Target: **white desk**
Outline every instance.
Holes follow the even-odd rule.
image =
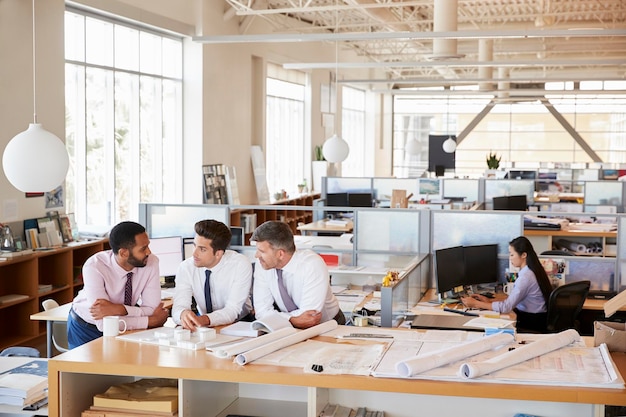
[[[53,343],[52,339],[53,335],[53,322],[66,322],[72,303],[70,302],[50,310],[40,312],[31,315],[29,319],[33,320],[46,321],[47,357],[51,359],[53,350]],[[162,289],[162,300],[165,308],[171,308],[173,302],[171,298],[164,298],[163,296],[167,294],[168,289]]]
[[[66,322],[71,306],[71,302],[52,309],[34,314],[33,313],[30,317],[31,320],[42,320],[46,321],[47,354],[48,358],[52,357],[53,345],[52,336],[53,338],[53,323],[59,321]]]
[[[43,407],[38,410],[26,411],[21,409],[23,407],[0,404],[0,417],[27,416],[48,416],[48,407]],[[18,357],[0,357],[0,373],[3,373],[9,370],[34,360],[47,360],[44,358]]]

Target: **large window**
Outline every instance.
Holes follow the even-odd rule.
[[[142,28],[85,13],[69,8],[65,15],[66,94],[66,144],[71,160],[67,181],[66,204],[69,211],[74,211],[78,224],[111,225],[123,220],[136,219],[138,202],[182,202],[182,40]]]
[[[367,149],[372,149],[368,145],[365,126],[366,110],[365,91],[345,86],[342,89],[342,137],[349,145],[350,151],[347,159],[342,164],[342,176],[349,177],[361,177],[368,176],[366,160],[366,153]]]
[[[298,184],[306,177],[304,168],[310,166],[310,162],[305,162],[305,149],[307,149],[305,137],[305,74],[294,71],[286,71],[275,65],[269,64],[268,69],[268,77],[266,81],[266,148],[267,184],[271,196],[284,189],[290,194],[294,194]],[[278,76],[284,79],[276,78]]]
[[[490,104],[490,98],[469,92],[465,95],[448,98],[435,95],[397,95],[394,99],[394,138],[393,175],[400,177],[421,175],[428,165],[428,134],[439,135],[457,135],[469,126],[476,124],[456,147],[456,175],[477,177],[482,175],[487,167],[485,161],[487,153],[494,152],[503,157],[501,167],[539,168],[543,164],[566,163],[587,163],[620,164],[626,163],[626,95],[617,90],[626,88],[626,82],[620,84],[605,82],[598,85],[580,82],[581,90],[592,87],[597,90],[607,90],[602,94],[546,94],[548,107],[538,100],[511,100],[496,104],[481,120],[476,117]],[[405,153],[408,140],[416,140],[419,145],[417,153],[411,154]],[[567,123],[565,127],[550,111],[549,106],[561,115]],[[588,152],[585,147],[590,148],[593,153]],[[568,129],[573,129],[573,136]]]

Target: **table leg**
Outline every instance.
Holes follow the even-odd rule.
[[[47,357],[50,358],[52,357],[53,343],[52,339],[53,335],[52,336],[53,328],[53,321],[47,319],[46,323],[47,331],[46,330],[47,346]]]

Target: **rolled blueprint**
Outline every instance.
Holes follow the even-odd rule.
[[[231,357],[250,350],[296,333],[298,330],[292,327],[287,327],[257,337],[252,339],[230,345],[214,350],[214,355],[221,358]]]
[[[508,344],[514,341],[514,336],[509,333],[495,333],[495,334],[445,349],[440,350],[423,355],[401,361],[396,364],[396,370],[399,375],[403,377],[408,377],[454,362],[488,351],[496,347]]]
[[[239,354],[235,358],[235,362],[240,365],[244,365],[278,350],[292,345],[327,332],[337,328],[337,323],[334,319],[306,329],[297,331],[297,332],[264,345]]]
[[[576,330],[570,329],[559,333],[548,335],[521,347],[509,351],[486,361],[472,363],[470,362],[462,364],[459,371],[461,377],[466,379],[473,378],[488,374],[507,367],[515,365],[566,346],[581,339]]]
[[[560,239],[555,243],[558,247],[566,249],[573,252],[580,253],[584,253],[587,251],[587,247],[583,244],[579,242],[575,242],[564,239]]]

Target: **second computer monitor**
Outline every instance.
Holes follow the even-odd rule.
[[[490,284],[498,281],[498,244],[488,244],[486,245],[464,246],[464,262],[465,266],[464,281],[464,285]]]
[[[175,276],[179,266],[183,259],[183,240],[181,236],[171,237],[151,238],[149,247],[152,254],[156,255],[159,260],[159,273],[161,277],[171,277]]]

